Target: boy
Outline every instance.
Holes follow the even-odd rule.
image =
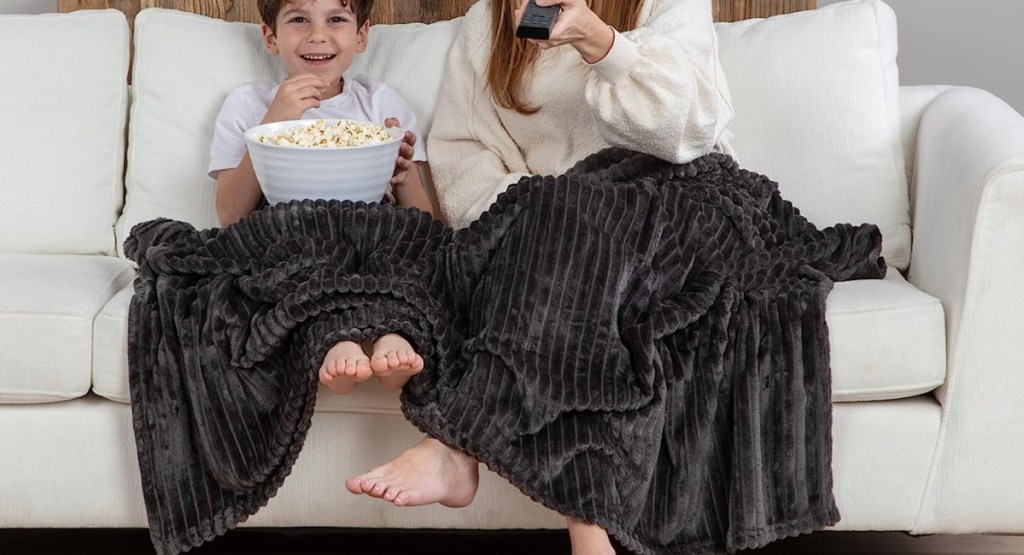
[[[345,75],[357,53],[365,51],[373,0],[259,0],[264,45],[269,54],[280,57],[289,76],[281,83],[251,83],[240,86],[228,95],[218,116],[211,148],[210,176],[216,179],[216,210],[221,226],[234,223],[257,208],[263,197],[243,140],[244,131],[256,125],[285,120],[339,118],[375,122],[391,127],[406,123],[407,129],[416,130],[416,119],[412,111],[397,93],[382,83],[361,75]],[[400,389],[412,375],[422,370],[423,360],[402,335],[388,334],[375,340],[369,357],[357,342],[341,341],[329,350],[319,371],[320,381],[337,394],[351,393],[360,382],[376,374],[385,387]],[[387,196],[402,206],[413,207],[432,213],[431,206],[413,161],[425,161],[425,152],[414,131],[406,131]]]

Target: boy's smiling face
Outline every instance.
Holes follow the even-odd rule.
[[[278,14],[276,21],[276,31],[263,24],[263,36],[268,53],[280,56],[289,76],[312,74],[325,78],[330,84],[323,98],[340,93],[340,77],[350,66],[356,53],[365,51],[369,25],[369,20],[358,26],[352,7],[352,0],[294,0],[287,3]]]

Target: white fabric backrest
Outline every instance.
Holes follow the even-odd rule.
[[[0,252],[38,254],[112,254],[114,250],[113,226],[122,203],[125,136],[128,96],[129,27],[123,13],[113,9],[83,11],[67,14],[0,16],[0,207]]]
[[[853,0],[810,11],[760,20],[717,24],[722,62],[731,89],[736,115],[730,127],[740,164],[777,180],[784,194],[818,225],[870,222],[879,225],[885,238],[883,253],[890,265],[905,269],[910,253],[909,204],[900,131],[895,14],[879,0]],[[242,82],[283,78],[279,62],[263,50],[258,25],[227,22],[172,10],[148,9],[139,13],[135,27],[136,52],[129,140],[126,208],[117,229],[119,246],[135,223],[160,216],[184,220],[202,228],[216,225],[213,182],[206,174],[213,123],[225,95]],[[351,71],[369,74],[393,86],[415,109],[425,132],[431,123],[447,52],[461,20],[431,24],[373,25],[367,52],[357,56]]]
[[[441,83],[445,73],[445,63],[448,51],[462,22],[460,17],[452,20],[442,21],[428,25],[419,23],[371,26],[366,52],[356,57],[349,71],[373,76],[395,89],[412,108],[418,117],[421,135],[420,140],[424,140],[430,129]]]
[[[214,204],[214,182],[206,174],[215,119],[225,97],[235,87],[246,82],[283,79],[284,74],[278,59],[264,52],[259,25],[229,22],[173,10],[152,8],[140,11],[135,22],[135,56],[128,154],[126,207],[117,227],[119,251],[134,224],[160,216],[187,221],[200,228],[217,226]],[[372,25],[366,53],[357,55],[350,72],[366,73],[393,87],[417,113],[424,135],[431,121],[448,49],[461,20],[453,20],[434,24]]]
[[[214,182],[207,175],[209,152],[216,117],[227,94],[238,85],[250,81],[281,79],[284,74],[277,59],[265,53],[258,25],[229,22],[174,10],[151,8],[140,11],[135,20],[134,31],[135,54],[132,77],[132,96],[127,163],[125,208],[117,226],[118,252],[122,252],[124,242],[134,224],[159,217],[187,221],[200,228],[217,226],[214,204]]]
[[[736,116],[730,126],[740,166],[765,174],[778,183],[785,198],[792,201],[810,221],[823,226],[841,222],[878,224],[884,236],[883,253],[890,265],[903,269],[908,266],[910,253],[910,216],[900,125],[896,22],[894,11],[879,0],[851,0],[814,10],[769,18],[717,24],[721,61],[730,86]]]

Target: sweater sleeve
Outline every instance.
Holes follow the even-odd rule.
[[[440,207],[449,225],[455,228],[466,227],[483,213],[509,185],[530,174],[520,149],[503,126],[486,87],[482,68],[475,67],[471,60],[473,49],[489,48],[487,29],[479,2],[468,14],[448,56],[446,76],[442,83],[434,120],[428,139],[427,149]]]
[[[725,127],[733,114],[726,81],[718,62],[717,43],[712,20],[711,3],[706,0],[648,0],[648,9],[643,12],[637,29],[623,33],[616,31],[612,48],[606,57],[592,65],[585,86],[586,101],[593,109],[602,134],[610,144],[631,148],[677,163],[686,162],[712,151],[718,143],[724,141]]]

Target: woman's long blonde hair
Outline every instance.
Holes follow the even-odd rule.
[[[521,4],[521,0],[492,0],[492,46],[490,59],[487,68],[487,84],[496,103],[501,106],[525,114],[535,114],[540,108],[528,105],[523,98],[524,86],[540,52],[539,46],[515,37],[514,23],[515,19],[514,11]],[[606,23],[620,31],[633,30],[637,25],[643,0],[588,0],[591,9]]]

